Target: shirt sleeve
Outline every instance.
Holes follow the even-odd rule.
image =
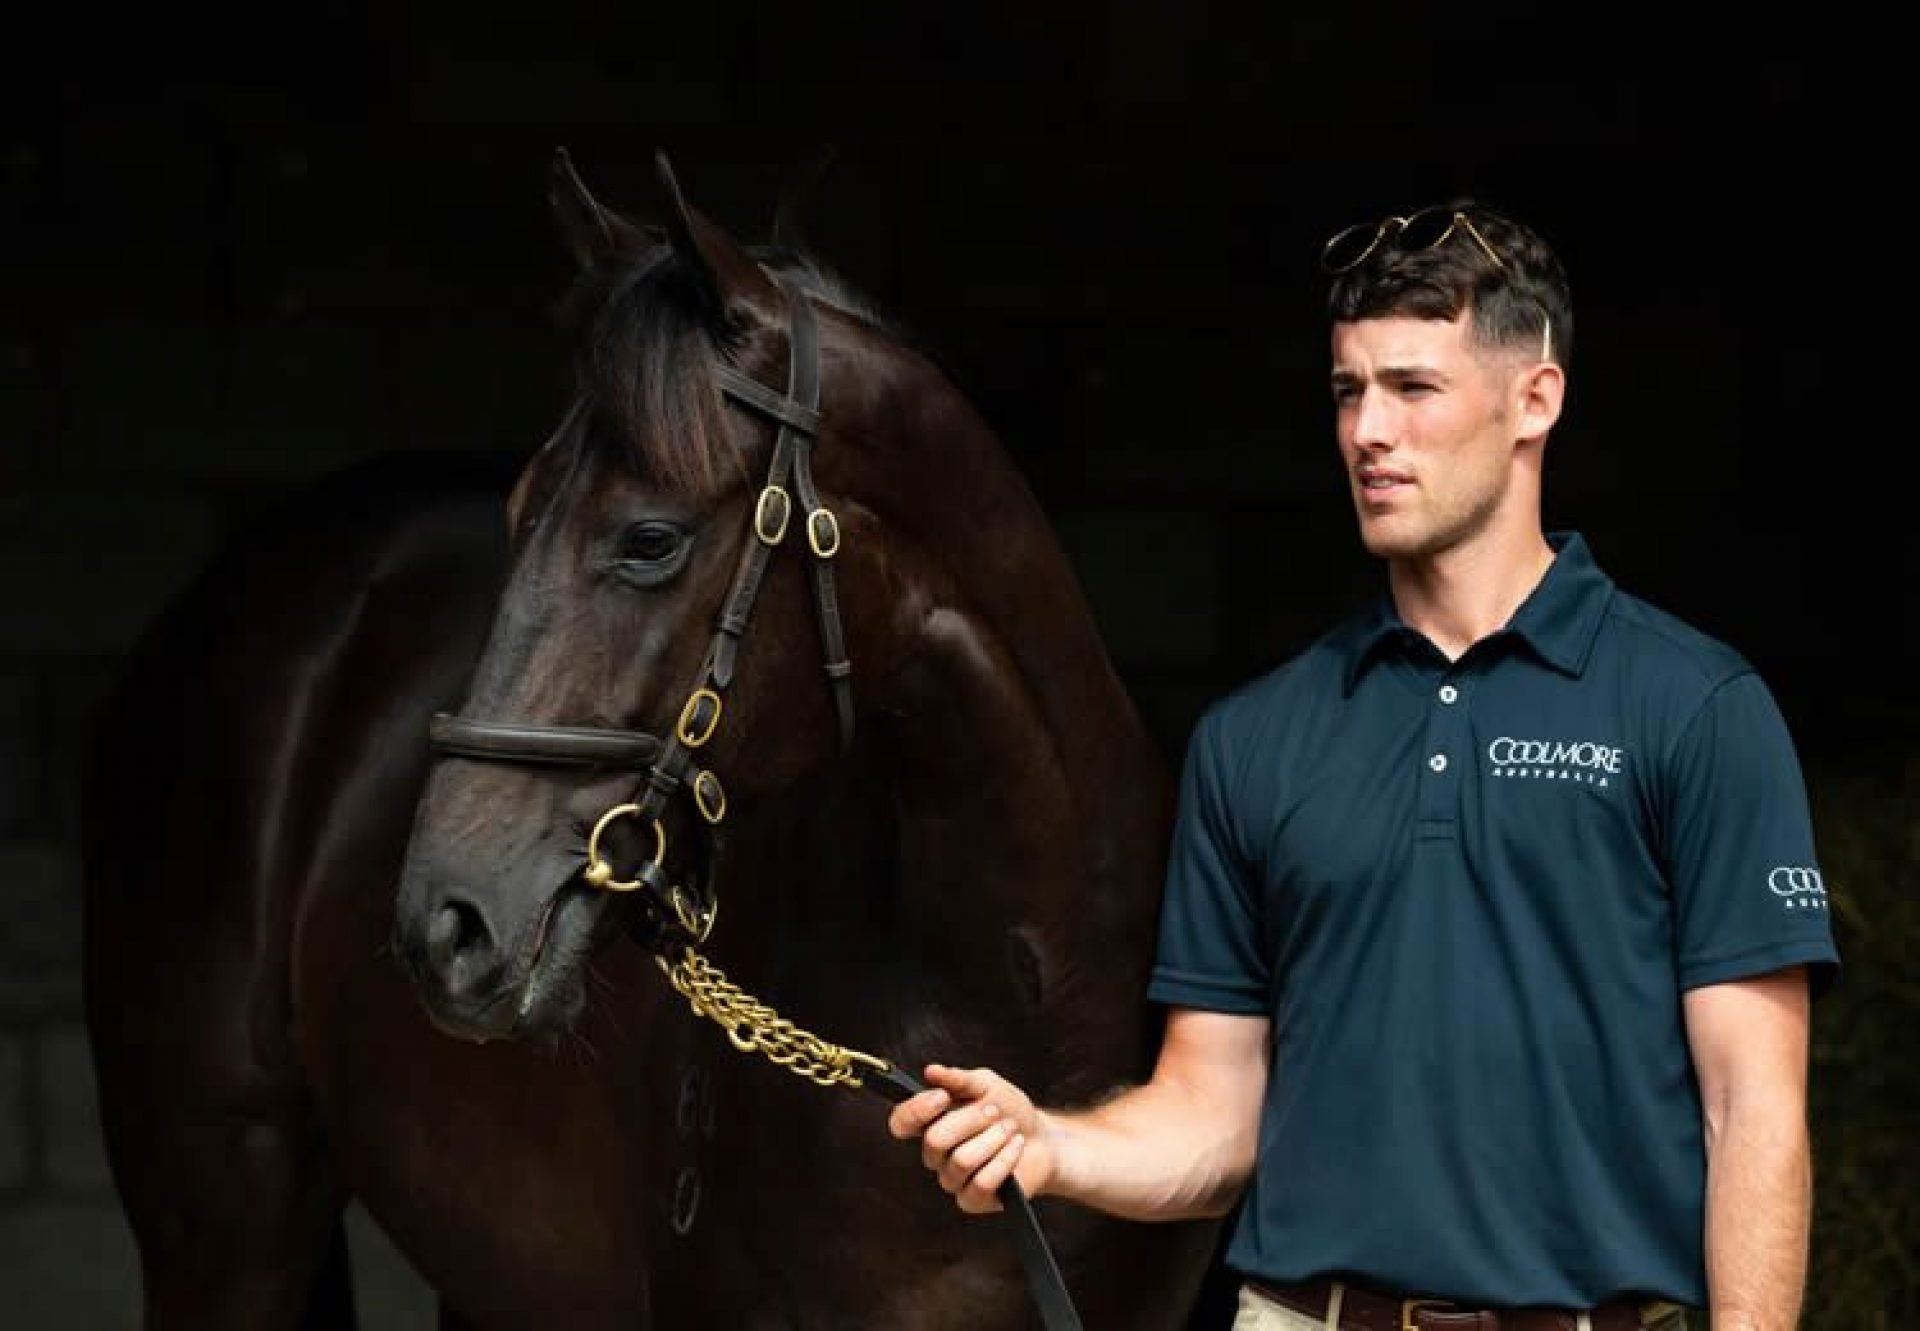
[[[1787,966],[1807,964],[1815,993],[1825,991],[1838,971],[1838,954],[1832,937],[1827,887],[1819,869],[1803,773],[1785,722],[1772,695],[1758,676],[1748,672],[1726,681],[1709,696],[1679,739],[1668,768],[1667,857],[1674,898],[1678,976],[1682,989],[1755,976]]]
[[[1161,914],[1158,952],[1149,987],[1149,998],[1166,1004],[1238,1014],[1264,1015],[1269,1011],[1270,969],[1260,947],[1261,929],[1255,876],[1238,838],[1225,732],[1217,709],[1203,716],[1189,743],[1183,767]]]

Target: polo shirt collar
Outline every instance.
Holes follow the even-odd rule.
[[[1557,532],[1546,535],[1555,557],[1538,585],[1522,603],[1502,631],[1524,641],[1545,663],[1575,678],[1584,670],[1615,584],[1596,564],[1583,537],[1578,532]],[[1404,646],[1420,636],[1401,619],[1389,593],[1383,593],[1370,608],[1356,617],[1345,635],[1345,687],[1349,695],[1369,666],[1392,646]]]

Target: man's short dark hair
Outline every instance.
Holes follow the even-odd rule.
[[[1326,310],[1334,323],[1395,316],[1449,321],[1470,310],[1473,337],[1480,345],[1524,351],[1568,366],[1573,334],[1571,295],[1563,267],[1551,247],[1528,227],[1466,198],[1375,223],[1367,223],[1340,234],[1348,253],[1363,255],[1332,277]]]

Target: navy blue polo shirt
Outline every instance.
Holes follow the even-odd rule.
[[[1628,1293],[1705,1305],[1702,1113],[1682,1020],[1683,991],[1806,962],[1822,987],[1837,964],[1800,764],[1774,699],[1749,664],[1727,647],[1614,587],[1577,534],[1554,534],[1551,568],[1508,625],[1451,662],[1383,603],[1207,709],[1188,743],[1151,996],[1164,1004],[1273,1018],[1272,1061],[1255,1168],[1226,1257],[1237,1271],[1281,1282],[1335,1274],[1387,1289],[1478,1304],[1586,1307]]]

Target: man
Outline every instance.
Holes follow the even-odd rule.
[[[1685,1325],[1685,1307],[1711,1308],[1713,1327],[1777,1331],[1797,1324],[1806,1262],[1811,1189],[1805,1096],[1810,998],[1837,968],[1798,759],[1769,689],[1735,652],[1615,587],[1578,534],[1542,530],[1542,454],[1563,406],[1573,313],[1560,261],[1530,229],[1467,202],[1350,228],[1329,243],[1332,388],[1339,443],[1365,548],[1386,562],[1383,602],[1208,708],[1193,731],[1184,766],[1151,996],[1169,1008],[1163,1046],[1151,1080],[1091,1107],[1042,1110],[991,1070],[927,1067],[929,1087],[889,1116],[964,1211],[991,1211],[1001,1181],[1141,1220],[1239,1213],[1225,1260],[1241,1277],[1238,1331],[1317,1327],[1606,1331]]]

